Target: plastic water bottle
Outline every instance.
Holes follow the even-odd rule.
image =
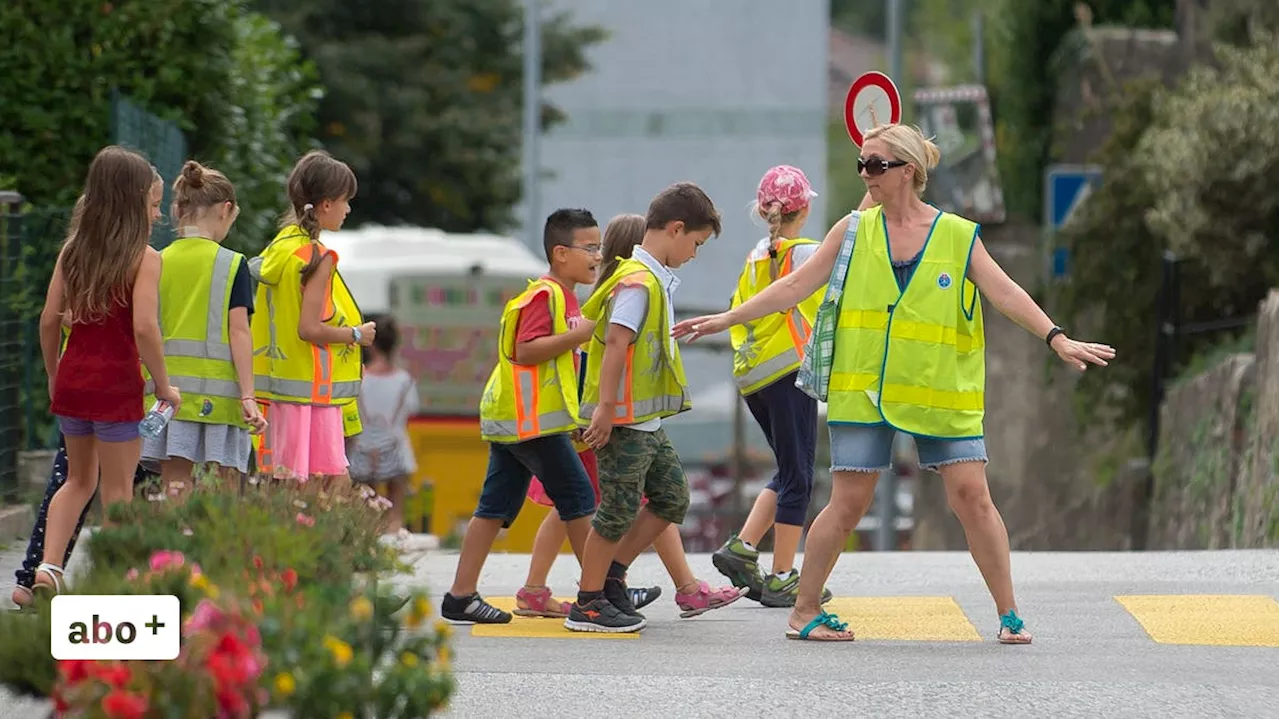
[[[172,405],[163,401],[157,401],[139,424],[139,433],[146,438],[153,438],[158,436],[171,418],[174,412]]]

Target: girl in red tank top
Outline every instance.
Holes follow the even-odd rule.
[[[113,145],[100,151],[89,168],[84,191],[76,204],[66,240],[55,267],[40,320],[40,338],[53,411],[64,435],[68,465],[67,480],[54,496],[48,507],[44,561],[36,570],[35,591],[56,594],[61,588],[62,560],[75,525],[98,486],[100,470],[103,506],[130,499],[141,447],[137,424],[144,417],[142,363],[155,379],[157,398],[177,407],[181,399],[166,375],[158,317],[160,256],[147,245],[153,222],[158,217],[163,188],[159,175],[143,156]],[[62,326],[71,329],[62,357],[58,357]]]

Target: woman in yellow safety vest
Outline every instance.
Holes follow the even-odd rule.
[[[796,386],[797,373],[822,295],[820,288],[794,307],[730,328],[730,339],[734,350],[733,369],[738,389],[774,452],[778,472],[758,496],[741,530],[712,555],[712,564],[738,587],[748,587],[748,597],[770,607],[791,607],[795,602],[800,579],[794,563],[812,491],[817,425],[817,401]],[[730,305],[737,308],[778,280],[787,277],[815,255],[820,243],[799,235],[809,216],[810,200],[815,195],[806,176],[800,169],[782,164],[770,169],[759,183],[754,210],[769,224],[769,236],[761,240],[748,254]],[[774,530],[772,570],[767,576],[760,570],[758,544],[772,526]]]
[[[186,388],[181,406],[157,436],[143,438],[142,459],[159,462],[164,487],[178,489],[174,482],[191,483],[194,466],[217,466],[228,479],[248,472],[252,436],[266,427],[255,400],[252,362],[253,346],[248,317],[253,314],[253,295],[246,257],[221,245],[239,213],[234,186],[223,174],[193,160],[186,163],[174,184],[171,215],[179,236],[161,251],[160,320],[166,367],[171,383]],[[154,402],[149,381],[146,406]]]
[[[834,301],[822,303],[811,345],[818,393],[827,395],[833,483],[830,501],[809,529],[798,597],[789,620],[788,638],[845,642],[854,638],[846,623],[820,608],[821,591],[844,543],[870,506],[879,473],[890,467],[892,439],[898,431],[913,435],[922,467],[941,474],[948,500],[964,527],[972,555],[994,599],[1000,620],[999,642],[1029,644],[1031,636],[1017,612],[1011,577],[1007,531],[989,493],[985,471],[987,458],[983,435],[985,371],[983,322],[978,293],[982,291],[993,306],[1023,328],[1044,339],[1063,361],[1082,371],[1091,363],[1104,367],[1116,352],[1109,346],[1072,340],[997,264],[983,246],[978,225],[921,201],[929,172],[939,161],[939,150],[914,127],[885,124],[866,132],[857,167],[869,190],[862,209],[836,223],[812,260],[750,301],[721,314],[687,320],[676,325],[675,335],[696,338],[794,306],[829,280]]]
[[[348,478],[343,438],[358,431],[356,408],[362,374],[360,345],[369,346],[375,338],[375,323],[363,321],[358,307],[338,271],[338,254],[320,244],[321,231],[339,231],[357,191],[357,180],[351,168],[322,151],[312,151],[298,161],[288,179],[287,188],[291,206],[284,227],[251,265],[258,283],[252,325],[254,345],[254,378],[257,399],[266,407],[267,430],[260,436],[256,455],[258,470],[279,478]]]

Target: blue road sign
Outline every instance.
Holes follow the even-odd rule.
[[[1102,172],[1099,167],[1088,165],[1052,165],[1046,169],[1044,184],[1044,226],[1054,234],[1066,223],[1076,209],[1101,182]],[[1050,273],[1055,278],[1064,277],[1069,271],[1069,249],[1055,245],[1052,252]]]
[[[1095,166],[1065,165],[1052,165],[1047,169],[1045,179],[1044,217],[1045,224],[1048,228],[1055,231],[1061,228],[1073,211],[1101,181],[1102,173],[1100,168]]]

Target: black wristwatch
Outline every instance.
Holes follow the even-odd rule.
[[[1045,341],[1046,345],[1051,347],[1054,338],[1059,335],[1065,334],[1065,331],[1060,327],[1055,325],[1047,334],[1045,337]]]

